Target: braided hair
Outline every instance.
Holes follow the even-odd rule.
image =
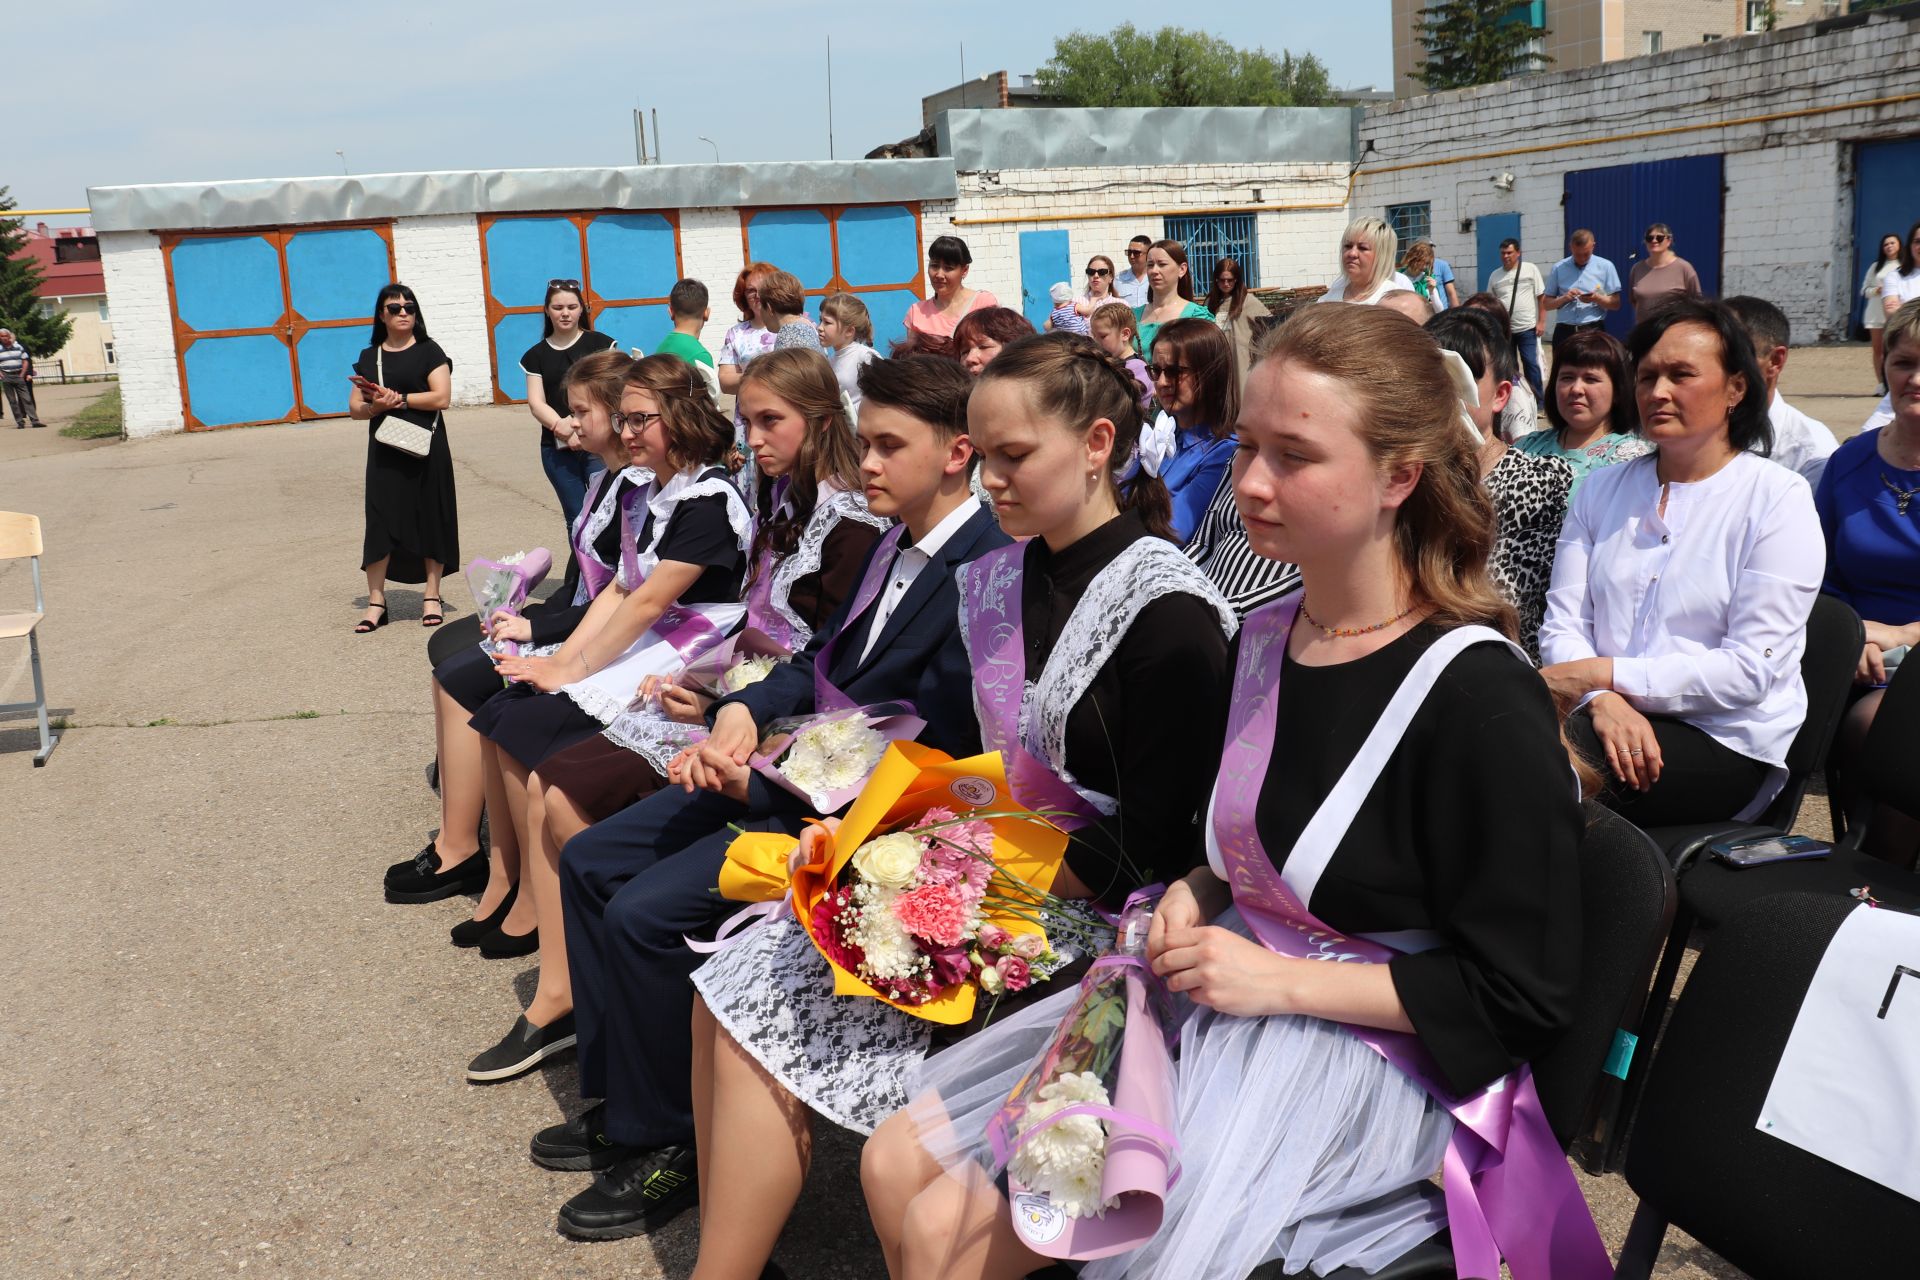
[[[982,371],[977,385],[996,380],[1020,383],[1035,409],[1081,435],[1102,418],[1111,424],[1115,433],[1108,478],[1120,510],[1139,513],[1149,533],[1176,542],[1170,493],[1159,477],[1139,468],[1136,457],[1143,426],[1139,385],[1123,363],[1088,338],[1061,330],[1019,340],[1008,346]]]

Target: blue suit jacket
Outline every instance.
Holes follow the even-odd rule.
[[[851,631],[834,652],[828,679],[857,704],[911,700],[927,726],[917,740],[961,758],[980,750],[979,730],[973,707],[971,670],[960,634],[956,567],[1009,542],[986,508],[980,506],[916,577],[865,660],[861,658],[874,614],[872,607],[852,622]],[[814,666],[826,642],[846,627],[854,599],[851,593],[801,653],[777,667],[764,679],[712,705],[708,721],[728,702],[746,706],[762,730],[774,719],[814,711]],[[870,551],[862,576],[874,558]]]

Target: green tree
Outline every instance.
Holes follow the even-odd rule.
[[[1045,94],[1079,107],[1316,106],[1331,102],[1332,92],[1326,68],[1314,55],[1270,54],[1263,49],[1243,50],[1207,33],[1168,26],[1149,32],[1125,22],[1106,34],[1077,31],[1056,39],[1053,57],[1038,69],[1035,81]]]
[[[1533,26],[1528,17],[1529,5],[1508,0],[1431,0],[1422,15],[1420,37],[1427,56],[1414,75],[1428,90],[1439,91],[1499,81],[1542,69],[1551,59],[1530,49],[1531,42],[1547,30]]]
[[[71,333],[72,320],[64,314],[47,314],[40,309],[37,291],[42,279],[40,268],[32,258],[14,257],[26,248],[27,240],[23,224],[19,219],[0,219],[0,327],[9,328],[29,353],[37,357],[49,357],[64,347]],[[0,186],[0,212],[17,207],[7,187]]]

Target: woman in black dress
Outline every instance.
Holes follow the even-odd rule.
[[[401,283],[385,285],[376,297],[371,345],[362,352],[353,370],[371,386],[355,383],[350,396],[350,417],[370,421],[366,482],[363,564],[368,586],[368,612],[353,629],[363,635],[387,624],[386,582],[424,583],[422,626],[438,626],[444,617],[439,585],[445,566],[459,564],[457,517],[453,469],[442,416],[451,399],[451,361],[441,347],[430,339],[413,290]],[[375,433],[390,414],[432,430],[430,453],[421,458],[377,442]]]
[[[519,365],[527,377],[527,407],[542,429],[540,452],[542,468],[559,501],[568,530],[573,529],[583,505],[589,480],[599,467],[598,458],[582,443],[580,425],[570,412],[564,387],[567,372],[581,359],[614,346],[613,338],[594,329],[579,280],[550,280],[543,303],[543,337],[524,354]]]

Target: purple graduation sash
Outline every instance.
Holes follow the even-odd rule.
[[[770,549],[762,551],[756,560],[746,598],[747,610],[744,626],[759,630],[784,648],[793,651],[794,629],[786,618],[773,608],[771,600],[772,580],[779,563]]]
[[[849,709],[856,704],[829,680],[827,672],[841,640],[873,604],[890,578],[899,544],[905,532],[905,525],[896,523],[880,539],[859,585],[844,623],[838,631],[824,643],[814,662],[815,710],[823,712]]]
[[[572,546],[587,601],[596,598],[614,577],[614,570],[609,566],[601,564],[584,535],[586,524],[607,486],[618,483],[618,473],[605,469],[590,490],[575,523],[572,538]],[[629,539],[622,538],[623,547]],[[626,495],[622,495],[623,507]]]
[[[1542,1109],[1528,1065],[1465,1098],[1450,1093],[1429,1053],[1413,1034],[1340,1024],[1430,1093],[1457,1121],[1444,1162],[1444,1187],[1458,1274],[1497,1280],[1503,1255],[1515,1280],[1607,1280],[1614,1271],[1583,1197]],[[1343,934],[1313,916],[1299,892],[1283,878],[1258,837],[1255,809],[1275,746],[1277,695],[1287,642],[1302,596],[1296,592],[1251,614],[1244,624],[1230,707],[1229,729],[1211,816],[1212,831],[1238,909],[1260,943],[1280,954],[1304,959],[1385,963],[1401,952],[1381,942]],[[1369,739],[1327,803],[1334,824],[1311,820],[1295,850],[1317,835],[1332,849],[1405,727],[1403,721],[1388,742]],[[1437,673],[1462,647],[1498,633],[1463,627],[1428,651]],[[1431,686],[1414,687],[1423,669],[1418,665],[1401,688],[1411,699],[1408,718]],[[1375,746],[1382,748],[1373,772],[1359,766]],[[1349,811],[1335,814],[1330,807],[1345,793]],[[1398,695],[1381,720],[1394,719]]]
[[[658,483],[657,479],[645,485],[636,486],[622,497],[620,506],[622,567],[629,582],[629,590],[636,590],[643,579],[638,566],[637,538],[645,524],[644,512]]]
[[[963,620],[973,665],[975,701],[979,716],[983,751],[1001,752],[1009,785],[1021,806],[1047,815],[1053,825],[1070,832],[1100,819],[1099,811],[1022,745],[1018,721],[1025,693],[1026,665],[1020,595],[1025,543],[1015,543],[986,552],[965,567]]]

